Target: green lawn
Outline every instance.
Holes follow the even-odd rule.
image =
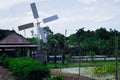
[[[98,61],[100,62],[93,62],[95,63],[91,62],[84,62],[80,63],[80,66],[99,66],[107,64],[111,64],[114,65],[115,63],[115,61],[100,61],[102,62]],[[49,68],[53,68],[58,67],[56,68],[63,67],[78,67],[79,65],[79,63],[64,63],[66,64],[58,63],[55,64],[51,62],[47,64],[49,65],[48,66]],[[120,65],[120,62],[117,63]]]

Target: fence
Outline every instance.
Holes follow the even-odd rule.
[[[95,55],[93,58],[94,61],[114,61],[115,59],[115,57],[110,57],[103,55]],[[72,56],[72,59],[70,59],[74,62],[84,61],[88,62],[91,61],[91,56]],[[120,58],[117,59],[120,60]]]

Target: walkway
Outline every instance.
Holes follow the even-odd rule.
[[[11,71],[2,67],[1,65],[0,68],[0,80],[15,80],[12,76],[11,78],[12,74]]]

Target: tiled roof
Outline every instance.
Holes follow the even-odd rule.
[[[0,45],[3,44],[7,44],[5,45],[10,44],[32,44],[23,37],[15,32],[12,32],[10,33],[4,38],[0,41]]]

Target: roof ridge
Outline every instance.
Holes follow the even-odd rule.
[[[13,30],[8,32],[6,35],[6,36],[4,36],[5,37],[0,40],[0,44],[33,44],[30,42],[25,38],[23,36],[17,33]],[[15,34],[12,34],[12,33],[15,33]],[[11,37],[11,35],[13,36]],[[19,36],[17,37],[17,36]],[[15,35],[16,34],[16,35]]]

